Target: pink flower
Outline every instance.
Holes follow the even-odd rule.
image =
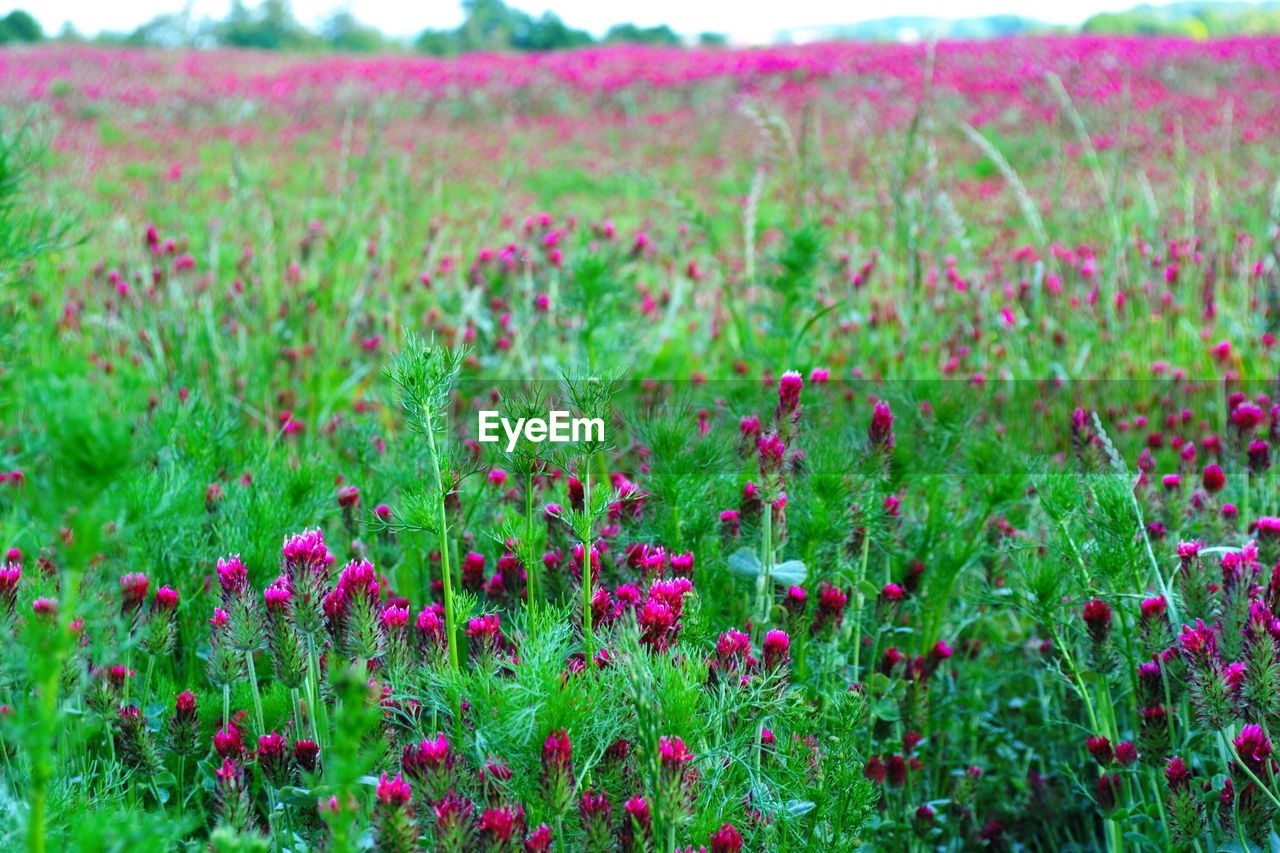
[[[894,435],[892,430],[894,418],[890,408],[886,402],[880,400],[874,407],[871,423],[868,430],[868,442],[873,451],[880,450],[891,450],[894,446]]]
[[[1086,744],[1087,750],[1100,765],[1105,766],[1110,763],[1115,754],[1111,743],[1109,739],[1103,736],[1095,736],[1087,739]]]
[[[779,382],[779,400],[775,416],[780,421],[797,413],[799,408],[799,399],[804,383],[800,373],[796,371],[789,371],[784,373]]]
[[[693,759],[693,755],[687,749],[682,739],[675,736],[660,736],[659,757],[660,764],[664,770],[674,773],[683,773],[684,766]]]
[[[740,833],[732,824],[724,823],[719,830],[712,833],[710,837],[710,853],[740,853],[743,849],[743,839]]]
[[[1106,641],[1111,631],[1112,611],[1110,605],[1100,599],[1093,599],[1085,604],[1082,614],[1090,639],[1096,644],[1100,645]]]
[[[1191,773],[1184,760],[1179,757],[1173,757],[1166,760],[1165,777],[1171,791],[1183,791],[1189,788],[1191,780]]]
[[[167,586],[162,586],[157,590],[155,598],[155,604],[158,609],[164,611],[173,611],[177,607],[179,600],[179,595],[177,591],[171,587]]]
[[[1215,464],[1210,464],[1203,469],[1202,476],[1202,484],[1207,493],[1214,494],[1219,492],[1225,487],[1226,481],[1226,476],[1221,467]]]
[[[764,665],[767,670],[776,670],[786,665],[790,658],[789,652],[791,641],[789,635],[783,630],[770,630],[763,641],[763,651]]]
[[[216,565],[216,570],[220,585],[226,594],[238,594],[246,590],[248,586],[248,570],[237,553],[223,558],[219,558]]]
[[[146,574],[139,572],[134,572],[122,576],[119,581],[122,599],[122,605],[125,610],[132,610],[137,608],[145,601],[150,582]]]
[[[1240,734],[1233,741],[1237,757],[1251,771],[1261,778],[1266,778],[1267,774],[1266,766],[1267,760],[1272,753],[1272,745],[1260,726],[1255,724],[1248,724],[1243,727]]]
[[[408,783],[404,781],[403,777],[399,774],[390,779],[384,771],[381,776],[376,789],[376,797],[380,803],[397,808],[402,808],[408,805],[412,796],[412,791]]]
[[[189,690],[185,690],[177,696],[175,703],[175,713],[180,716],[190,717],[194,715],[196,711],[196,696]]]
[[[243,740],[240,730],[232,723],[214,733],[213,741],[214,747],[219,756],[226,758],[243,753],[244,749]]]
[[[491,845],[503,844],[511,841],[522,834],[524,813],[520,805],[489,808],[482,813],[477,824],[477,829],[487,840]]]

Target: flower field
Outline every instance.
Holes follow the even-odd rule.
[[[1073,37],[927,45],[830,44],[745,51],[624,47],[448,59],[147,51],[60,45],[0,50],[0,609],[0,850],[672,852],[677,851],[1249,851],[1280,847],[1280,373],[1280,39],[1185,40]],[[526,421],[564,410],[605,425],[571,441],[483,439],[483,411]]]

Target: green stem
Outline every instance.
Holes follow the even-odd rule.
[[[852,676],[855,681],[859,679],[859,673],[861,642],[861,613],[864,601],[862,590],[862,582],[865,577],[869,553],[869,535],[863,535],[862,552],[857,576],[855,580],[854,589],[855,602],[852,612],[852,627],[853,631],[852,642],[853,659],[852,664]]]
[[[592,612],[591,608],[592,598],[592,574],[591,545],[592,519],[590,459],[583,466],[583,498],[585,519],[582,528],[583,564],[582,569],[583,611],[583,636],[586,662],[590,667],[593,659]]]
[[[427,424],[427,434],[432,465],[432,472],[435,483],[435,497],[445,608],[447,643],[450,667],[456,671],[458,666],[456,613],[453,599],[452,574],[448,540],[448,527],[443,477],[438,457],[434,418],[429,410],[425,412]]]
[[[756,610],[759,622],[756,633],[763,630],[769,619],[773,561],[772,522],[772,503],[766,498],[763,509],[761,569],[757,577],[757,591]]]
[[[254,660],[254,653],[246,650],[245,655],[248,674],[248,680],[253,701],[258,735],[266,734],[264,724],[264,716]]]
[[[532,553],[533,531],[533,473],[530,467],[525,478],[525,537],[524,550],[527,557],[526,564],[527,587],[528,635],[533,640],[535,604],[539,602],[539,568],[537,555]]]

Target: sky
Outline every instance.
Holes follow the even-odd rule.
[[[1139,0],[1054,0],[1048,3],[1031,0],[902,0],[889,4],[819,0],[787,0],[781,3],[758,0],[645,0],[634,5],[595,0],[508,0],[508,4],[536,15],[551,9],[570,25],[600,35],[612,24],[630,21],[645,27],[666,23],[679,33],[722,32],[747,41],[763,41],[778,30],[850,23],[890,16],[909,15],[959,18],[1011,13],[1059,24],[1077,24],[1096,12],[1129,8]],[[458,0],[363,0],[345,4],[340,0],[292,0],[293,13],[305,24],[312,25],[340,6],[347,5],[357,18],[393,36],[415,35],[427,28],[452,28],[462,21]],[[103,30],[128,31],[162,13],[180,11],[185,0],[34,0],[26,3],[16,0],[39,20],[46,32],[57,32],[68,20],[82,33],[90,36]],[[195,18],[225,16],[231,0],[189,0]]]

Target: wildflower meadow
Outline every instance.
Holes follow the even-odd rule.
[[[0,50],[0,780],[0,850],[371,851],[642,853],[805,851],[1267,851],[1280,849],[1280,374],[1280,40],[1078,37],[922,44],[831,44],[753,49],[605,46],[556,53],[356,56],[40,45]]]

